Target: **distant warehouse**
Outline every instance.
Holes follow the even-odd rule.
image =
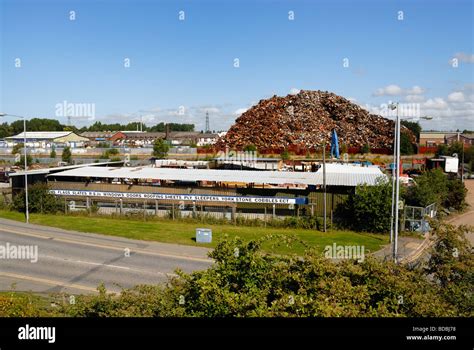
[[[146,167],[96,167],[84,166],[44,175],[44,181],[48,181],[52,193],[60,197],[73,210],[81,210],[95,205],[101,212],[118,214],[139,213],[150,215],[173,215],[187,216],[203,214],[234,219],[241,217],[251,218],[295,216],[321,215],[323,208],[323,173],[321,168],[314,172],[249,171],[237,170],[182,169]],[[326,169],[327,198],[328,210],[332,210],[360,184],[374,185],[381,178],[386,178],[379,168],[338,164],[327,164]],[[16,181],[13,177],[12,184],[14,192],[21,190],[21,176]]]
[[[27,147],[32,148],[42,148],[51,147],[53,144],[57,146],[63,146],[65,145],[73,147],[83,147],[85,143],[89,141],[89,139],[85,137],[78,135],[71,131],[56,131],[52,132],[48,131],[37,131],[33,132],[26,132],[26,143]],[[22,133],[9,137],[5,138],[6,142],[13,144],[24,143],[25,135],[22,131]]]

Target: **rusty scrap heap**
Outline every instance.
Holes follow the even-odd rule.
[[[293,145],[309,148],[318,147],[325,143],[330,143],[331,132],[334,127],[338,133],[340,145],[344,144],[348,147],[361,147],[368,143],[370,148],[388,149],[392,147],[394,128],[393,121],[371,113],[342,97],[326,91],[319,91],[301,90],[298,94],[281,97],[275,96],[265,100],[260,100],[258,104],[254,106],[241,115],[223,138],[219,139],[216,145],[219,150],[228,147],[232,149],[242,149],[249,145],[254,145],[259,149],[284,149]],[[412,141],[416,140],[414,136],[408,129],[402,127],[402,132],[407,133]]]

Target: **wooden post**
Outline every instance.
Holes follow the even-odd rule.
[[[276,206],[277,205],[273,204],[272,209],[272,216],[274,220],[276,216]]]
[[[268,226],[267,225],[267,221],[266,223],[267,219],[267,208],[265,205],[264,210],[264,227]]]
[[[172,203],[172,218],[174,221],[175,217],[175,210],[174,203]]]
[[[123,213],[123,201],[124,200],[120,199],[120,215],[124,214]]]
[[[158,208],[159,208],[158,204],[158,200],[155,200],[155,216],[158,216]]]

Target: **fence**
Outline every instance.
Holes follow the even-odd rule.
[[[437,207],[435,203],[431,204],[426,207],[406,206],[405,205],[404,210],[403,220],[404,222],[402,226],[407,231],[426,233],[431,229],[429,223],[429,219],[434,218],[437,213]]]

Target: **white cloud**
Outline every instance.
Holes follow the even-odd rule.
[[[377,89],[374,93],[375,96],[392,96],[401,95],[403,90],[402,89],[402,88],[397,85],[392,84],[385,87]]]
[[[465,97],[463,93],[464,92],[458,91],[454,92],[452,92],[452,93],[448,95],[448,101],[453,102],[463,102],[465,101]]]
[[[463,52],[459,52],[454,55],[455,59],[456,57],[460,62],[467,63],[474,63],[474,54],[468,54]]]
[[[405,101],[410,102],[421,102],[425,100],[425,96],[421,95],[409,95],[405,96]]]
[[[425,108],[435,110],[440,110],[447,109],[448,105],[444,99],[439,97],[438,97],[431,99],[431,98],[422,104],[422,107]]]
[[[392,84],[385,87],[379,88],[373,93],[373,96],[398,96],[415,95],[419,95],[424,94],[426,90],[420,86],[416,85],[411,88],[405,89],[397,85],[393,84]]]
[[[405,93],[409,95],[420,95],[424,93],[425,91],[426,90],[421,87],[416,85],[410,89],[406,90],[406,92]]]
[[[294,95],[298,94],[301,90],[296,88],[291,88],[289,94]]]
[[[239,116],[248,110],[248,108],[241,108],[237,109],[237,110],[233,112],[234,115]]]

